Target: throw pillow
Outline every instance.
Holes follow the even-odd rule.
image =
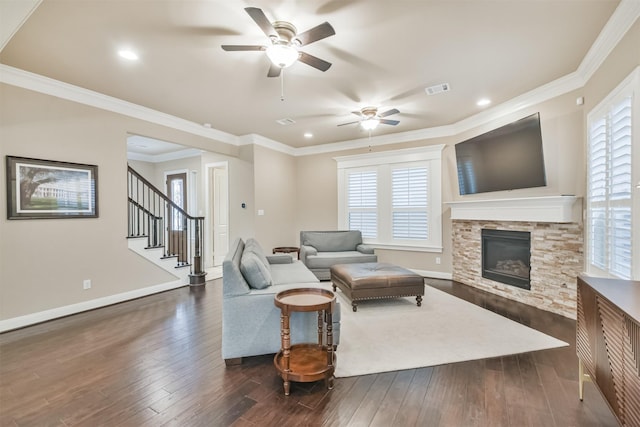
[[[272,285],[272,278],[269,270],[258,257],[255,253],[244,250],[240,264],[240,269],[245,279],[251,288],[258,289],[263,289]]]
[[[251,238],[246,241],[245,247],[245,251],[253,252],[260,260],[264,264],[267,269],[270,269],[269,261],[267,259],[263,249],[257,240]]]

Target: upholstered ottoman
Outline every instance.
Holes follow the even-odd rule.
[[[330,274],[334,292],[338,287],[352,302],[353,312],[357,311],[357,301],[371,299],[416,296],[417,306],[421,306],[422,298],[424,294],[424,280],[422,276],[402,267],[386,263],[358,263],[356,264],[338,264],[330,267]]]

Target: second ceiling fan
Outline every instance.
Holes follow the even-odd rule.
[[[360,117],[360,120],[340,124],[337,126],[342,126],[359,123],[362,128],[370,131],[376,128],[380,124],[392,125],[394,126],[400,123],[398,120],[391,120],[384,118],[394,114],[400,113],[400,111],[395,108],[379,114],[377,107],[366,107],[358,111],[354,111],[351,113]]]
[[[267,36],[272,43],[266,46],[258,45],[221,45],[222,49],[226,51],[265,51],[271,62],[267,77],[278,77],[281,73],[282,69],[290,66],[298,60],[323,72],[330,68],[331,63],[301,51],[299,48],[328,37],[334,35],[335,31],[329,23],[325,22],[309,30],[298,34],[295,26],[289,22],[281,21],[270,22],[262,10],[255,7],[248,7],[244,9]]]

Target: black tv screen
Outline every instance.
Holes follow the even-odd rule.
[[[460,195],[546,186],[546,182],[539,112],[522,119],[455,145],[457,167],[458,173]]]

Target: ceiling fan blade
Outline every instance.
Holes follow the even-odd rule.
[[[360,117],[363,117],[361,111],[352,111],[351,113]]]
[[[379,117],[383,118],[394,114],[400,113],[400,111],[394,108],[394,109],[389,110],[383,113],[379,114]]]
[[[354,121],[352,122],[351,122],[339,124],[336,126],[342,126],[349,125],[353,124],[360,123],[360,121]]]
[[[275,37],[277,40],[278,36],[276,31],[271,23],[264,13],[260,8],[252,7],[248,7],[244,9],[256,23],[269,38]]]
[[[226,51],[263,51],[267,48],[265,46],[253,45],[221,45],[222,49]]]
[[[276,77],[280,76],[282,69],[282,68],[274,64],[271,64],[268,72],[267,77]]]
[[[332,64],[328,62],[314,56],[308,54],[304,52],[299,52],[300,56],[299,55],[299,60],[304,63],[324,72],[330,68]]]
[[[380,118],[379,123],[388,125],[392,125],[394,126],[400,123],[398,120],[381,119]]]
[[[325,22],[311,29],[297,35],[296,35],[295,39],[299,41],[301,46],[307,45],[319,40],[326,38],[330,36],[335,35],[335,31],[331,25],[327,22]]]

